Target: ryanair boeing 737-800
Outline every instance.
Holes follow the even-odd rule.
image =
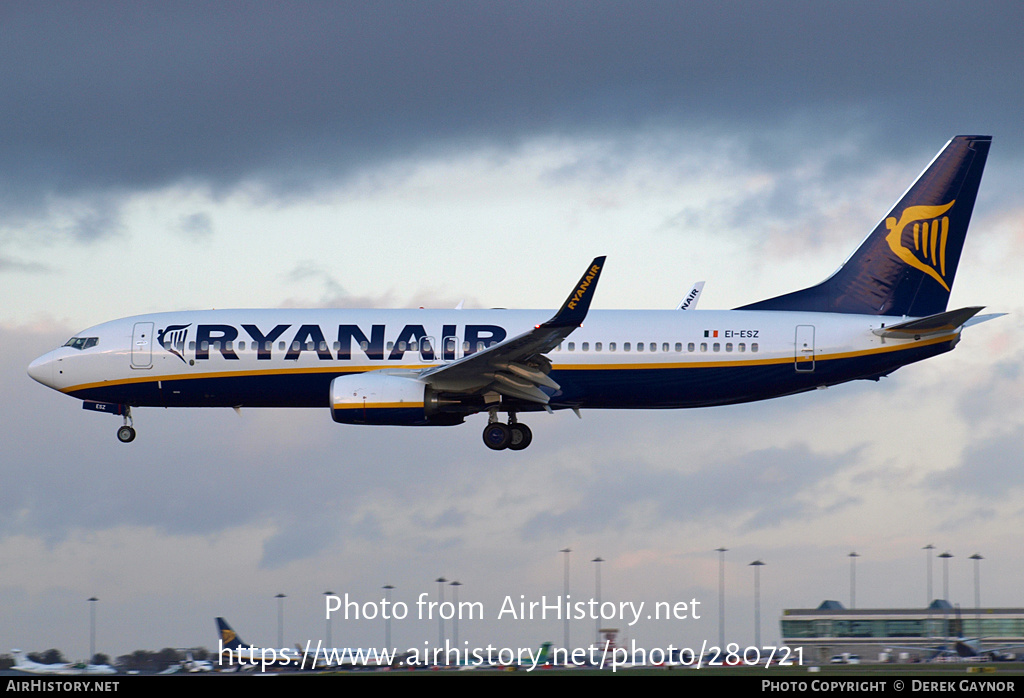
[[[521,450],[531,444],[531,430],[517,419],[519,413],[568,409],[653,409],[724,405],[789,395],[859,379],[877,379],[901,367],[954,349],[964,327],[995,316],[976,316],[981,307],[946,309],[991,141],[988,136],[957,136],[949,142],[847,261],[832,276],[818,285],[727,311],[692,310],[588,311],[606,259],[594,258],[559,310],[410,310],[284,309],[187,311],[131,317],[94,326],[31,363],[28,372],[38,382],[84,401],[85,408],[123,416],[118,439],[133,441],[132,407],[328,407],[334,420],[344,424],[442,426],[459,424],[472,413],[488,413],[483,439],[488,448]]]

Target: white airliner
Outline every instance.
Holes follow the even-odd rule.
[[[529,310],[432,310],[262,309],[171,312],[120,319],[87,329],[30,364],[28,372],[38,382],[84,401],[85,408],[123,416],[118,439],[133,441],[132,407],[326,407],[336,422],[350,424],[439,426],[460,424],[472,413],[488,413],[483,439],[488,448],[521,450],[531,444],[531,430],[517,420],[519,413],[571,409],[647,409],[725,405],[789,395],[859,379],[877,379],[901,367],[954,349],[963,327],[997,316],[975,316],[982,308],[946,309],[991,141],[989,136],[953,137],[841,268],[821,284],[731,310],[588,310],[605,262],[602,256],[592,261],[558,312]],[[699,286],[688,295],[696,303]]]
[[[112,666],[105,664],[100,665],[80,663],[69,663],[47,664],[35,662],[27,658],[20,649],[11,649],[15,662],[13,669],[21,672],[42,675],[113,675],[118,672]]]

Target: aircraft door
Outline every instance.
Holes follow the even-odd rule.
[[[815,351],[815,327],[812,325],[797,325],[795,332],[795,370],[799,372],[813,372],[815,367],[815,361],[814,357]]]
[[[132,340],[132,350],[131,367],[134,369],[148,369],[152,368],[152,339],[154,323],[150,322],[138,322],[134,324]]]

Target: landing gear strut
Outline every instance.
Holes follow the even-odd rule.
[[[136,432],[132,425],[131,411],[130,406],[126,406],[123,419],[123,424],[117,431],[117,439],[123,443],[130,443],[136,438]]]
[[[514,413],[510,413],[508,425],[498,422],[496,413],[492,411],[488,423],[483,432],[483,440],[486,446],[493,450],[522,450],[528,447],[532,441],[532,432],[527,425],[517,422]]]

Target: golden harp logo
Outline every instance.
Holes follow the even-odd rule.
[[[235,641],[237,637],[233,630],[227,628],[223,628],[221,634],[222,642],[226,644],[230,643]]]
[[[946,272],[946,247],[949,225],[949,217],[944,215],[955,203],[955,199],[947,204],[935,206],[910,206],[903,210],[898,221],[893,217],[886,218],[885,226],[890,231],[886,239],[893,253],[910,266],[930,275],[948,291],[951,289],[944,279]]]

